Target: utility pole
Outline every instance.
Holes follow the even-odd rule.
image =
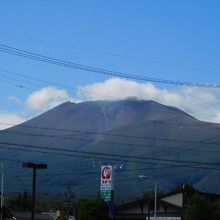
[[[157,210],[157,182],[155,179],[155,184],[154,197],[154,220],[156,220]]]
[[[67,187],[67,219],[69,219],[69,214],[70,200],[70,194],[71,188],[70,190],[71,186],[71,182],[68,182]]]
[[[70,180],[67,184],[66,199],[67,197],[67,204],[66,208],[68,208],[66,210],[67,214],[66,212],[67,218],[68,220],[69,218],[69,214],[71,209],[70,209],[72,205],[71,204],[71,200],[73,196],[72,190],[71,189],[71,185],[73,185],[73,184]]]
[[[1,161],[1,211],[0,215],[1,219],[2,220],[3,214],[4,199],[4,175],[3,164]]]
[[[3,163],[1,163],[1,209],[3,207],[4,203],[4,196],[3,198],[4,192],[4,176]]]
[[[32,186],[32,205],[31,216],[31,220],[34,220],[35,212],[35,202],[36,186],[36,170],[39,169],[47,169],[47,164],[39,164],[28,162],[29,163],[24,163],[23,162],[22,167],[28,168],[32,168],[33,170]]]

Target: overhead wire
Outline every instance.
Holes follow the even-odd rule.
[[[101,132],[96,130],[97,131],[88,131],[76,129],[75,130],[67,129],[48,128],[44,127],[40,127],[32,126],[22,124],[17,126],[40,129],[45,130],[63,131],[72,132],[82,133],[91,134],[98,134],[112,136],[116,136],[128,138],[139,138],[147,140],[152,139],[152,140],[156,138],[154,137],[144,137],[129,135],[124,135],[112,133]],[[163,138],[160,138],[160,137],[156,139],[169,142],[172,141],[181,142],[189,144],[189,143],[198,144],[206,144],[210,145],[217,146],[217,143],[212,141],[213,142],[196,141],[180,140],[175,140]],[[207,150],[200,150],[202,151],[212,153],[219,153],[219,151]],[[152,121],[155,123],[167,123],[166,121]],[[194,149],[192,148],[187,147],[187,150],[190,151],[194,151]],[[170,124],[180,126],[180,124],[169,123]],[[188,123],[186,125],[188,126],[193,125]],[[53,137],[53,135],[49,135],[48,137]],[[8,130],[4,131],[0,131],[3,132],[8,132]],[[214,128],[219,128],[219,125],[218,127],[214,126]],[[173,149],[171,150],[175,149],[176,152],[176,148],[171,148]],[[112,143],[110,144],[116,144],[114,143],[116,142]],[[127,144],[125,143],[120,143],[123,144]],[[192,126],[196,126],[198,125],[194,125]],[[68,139],[72,139],[74,138],[70,138]],[[202,148],[202,147],[203,146],[199,147]],[[7,125],[9,125],[8,123]],[[12,125],[11,123],[10,125]],[[78,137],[77,139],[79,139]],[[196,150],[198,150],[197,148]]]
[[[204,84],[200,85],[199,86],[205,86],[206,87],[207,85],[206,84],[204,85]],[[21,54],[21,52],[19,51],[19,54]],[[24,51],[22,51],[22,54]],[[37,55],[37,56],[40,56],[40,55]],[[16,50],[18,50],[17,48]],[[35,56],[36,54],[34,54]],[[43,56],[45,58],[45,56]],[[216,85],[214,87],[216,87]],[[25,55],[23,54],[23,55]],[[56,59],[56,60],[58,60]],[[96,70],[98,70],[96,69]],[[193,86],[195,86],[193,85]],[[7,47],[8,48],[8,47]],[[48,58],[48,57],[47,57]],[[90,67],[91,68],[91,67]],[[100,69],[99,69],[100,70]],[[198,86],[198,85],[197,85]]]
[[[197,87],[214,88],[220,88],[220,84],[213,84],[193,82],[186,82],[178,81],[148,77],[141,75],[129,74],[121,72],[113,71],[94,67],[80,64],[72,62],[66,61],[43,55],[31,52],[30,52],[13,47],[8,46],[3,44],[0,44],[0,50],[1,52],[26,58],[42,62],[61,66],[73,69],[76,69],[91,72],[105,75],[115,77],[127,78],[140,81],[154,82],[159,83],[177,85],[184,86],[182,85],[189,86]]]
[[[202,86],[204,86],[203,84]],[[193,84],[193,86],[194,86],[194,85]],[[206,86],[205,85],[205,87],[206,87]],[[215,86],[215,88],[216,88],[216,87]]]
[[[0,72],[1,72],[10,76],[11,76],[10,79],[17,82],[18,80],[21,81],[20,88],[26,87],[26,89],[31,89],[28,87],[33,86],[35,87],[33,88],[42,88],[42,86],[52,86],[57,88],[64,89],[72,93],[73,92],[78,92],[78,88],[73,87],[62,84],[61,83],[53,82],[47,80],[43,80],[35,77],[31,77],[24,74],[9,70],[4,68],[0,68]],[[101,96],[107,99],[111,99],[115,98],[113,96],[105,95],[95,92],[87,91],[83,91],[84,94],[88,94],[92,95]],[[8,83],[10,83],[11,82],[9,80]],[[27,84],[27,86],[25,86],[23,85]],[[12,77],[13,75],[14,77],[14,78]],[[11,83],[12,85],[13,83],[13,82]],[[15,86],[17,86],[16,84]],[[21,80],[22,79],[24,80]]]
[[[20,88],[31,89],[28,87],[33,86],[38,88],[42,88],[42,85],[51,86],[51,85],[59,88],[63,88],[71,92],[76,91],[74,92],[78,91],[78,87],[77,89],[73,87],[67,86],[66,85],[55,82],[51,82],[46,80],[43,80],[38,78],[32,77],[16,72],[12,71],[2,68],[0,68],[0,72],[1,72],[10,76],[8,76],[4,77],[3,81],[6,78],[12,80],[12,82],[11,84]],[[86,91],[87,90],[83,91],[83,95],[84,93],[86,94],[99,96],[112,100],[116,97],[100,94],[96,92]],[[216,116],[213,114],[209,114],[209,115],[201,113],[197,113],[193,112],[191,113],[195,116],[196,115],[210,118],[212,116]],[[14,81],[16,82],[20,81],[21,82],[19,85],[14,83]],[[8,85],[10,82],[11,81],[7,81]],[[27,84],[27,86],[24,86],[24,84]],[[13,76],[15,77],[17,78],[13,78]],[[3,75],[4,76],[0,76],[1,77],[5,76]],[[1,79],[0,81],[1,83]]]
[[[142,139],[146,139],[146,137],[144,136],[129,135],[123,134],[114,133],[110,131],[104,131],[90,130],[74,129],[58,128],[52,127],[38,126],[23,124],[18,124],[18,125],[11,123],[6,123],[0,122],[0,124],[11,126],[21,127],[26,128],[31,128],[41,130],[56,131],[60,132],[60,131],[72,133],[78,133],[78,134],[82,133],[89,134],[94,134],[107,136],[118,137],[133,138]],[[207,122],[201,122],[201,124],[193,123],[174,123],[164,120],[149,120],[147,125],[149,125],[150,122],[158,124],[167,124],[175,126],[189,126],[202,127],[206,125],[209,125],[206,127],[209,127],[215,129],[217,128],[220,129],[220,125],[218,124],[214,124]],[[3,132],[12,132],[14,131],[1,130],[0,133]]]
[[[149,141],[149,140],[160,141],[169,142],[169,146],[171,141],[172,142],[173,142],[185,144],[201,144],[208,145],[219,146],[219,144],[215,142],[197,141],[184,140],[178,139],[174,139],[161,137],[157,137],[145,136],[146,137],[132,136],[124,135],[116,134],[118,135],[113,135],[112,136],[116,136],[121,137],[141,139]],[[17,131],[9,130],[2,130],[0,133],[4,133],[20,135],[24,136],[50,138],[79,141],[81,142],[88,141],[93,142],[91,141],[96,141],[96,139],[89,138],[75,137],[68,137],[57,135],[49,135],[33,133],[26,133]],[[97,140],[97,143],[102,143],[111,145],[128,146],[139,147],[150,148],[152,147],[148,144],[142,144],[127,142],[112,141],[104,140],[99,140],[101,139]],[[220,153],[220,151],[215,150],[200,150],[201,152],[214,153]],[[182,151],[182,146],[180,147],[174,146],[176,147],[172,147],[172,150],[178,150],[181,148]],[[155,148],[159,149],[158,148],[166,150],[166,146],[158,146]],[[195,148],[197,149],[192,149],[189,151],[196,151],[199,149]],[[93,134],[93,132],[89,133],[90,132],[86,132],[86,134]],[[83,133],[83,131],[80,132]],[[112,135],[108,134],[110,136]]]
[[[33,77],[28,76],[17,72],[12,71],[2,68],[0,68],[0,72],[1,72],[10,76],[11,77],[6,76],[0,76],[0,78],[4,78],[2,79],[0,79],[0,82],[5,82],[3,83],[11,84],[22,89],[31,90],[30,86],[33,86],[37,88],[42,88],[43,85],[49,86],[53,86],[64,89],[71,92],[75,91],[76,92],[80,91],[80,89],[64,85],[56,82],[52,82]],[[98,97],[99,96],[103,98],[105,98],[109,100],[113,100],[116,98],[115,97],[108,95],[100,94],[100,93],[83,90],[83,94],[94,95]],[[197,112],[201,110],[199,107],[199,109],[195,114],[194,110],[191,114],[194,116],[196,116],[204,118],[205,117],[209,119],[211,116],[215,116],[215,114],[209,114],[199,113]],[[22,82],[19,84],[17,84],[18,81]],[[202,109],[206,108],[206,106],[202,108]],[[17,78],[13,78],[12,76],[16,77]],[[219,100],[215,101],[217,103],[218,101]],[[213,103],[210,104],[213,105]],[[11,80],[12,82],[9,81]],[[7,82],[6,80],[7,78]]]
[[[10,37],[26,40],[43,44],[51,45],[56,46],[73,49],[85,52],[89,52],[92,53],[105,55],[115,57],[121,58],[129,60],[132,60],[145,63],[164,65],[164,66],[173,67],[175,68],[189,70],[203,72],[214,72],[210,70],[201,69],[203,68],[192,67],[174,64],[161,61],[151,60],[144,59],[131,56],[126,56],[118,54],[107,52],[91,49],[80,47],[73,45],[51,41],[50,41],[39,39],[23,36],[12,34],[0,32],[0,35]]]
[[[72,156],[86,158],[92,158],[116,161],[121,161],[133,163],[141,163],[156,164],[160,164],[167,165],[168,162],[171,166],[174,165],[179,165],[176,163],[180,163],[180,165],[194,167],[201,168],[200,165],[204,168],[212,169],[216,169],[220,164],[216,163],[212,163],[197,161],[192,161],[176,160],[170,159],[156,158],[150,157],[130,156],[126,155],[114,154],[95,152],[76,150],[72,150],[59,148],[55,147],[51,147],[32,145],[19,144],[15,143],[3,142],[1,140],[0,144],[5,146],[0,146],[0,148],[10,150],[17,150],[26,151],[31,152],[29,151],[41,153],[52,154],[62,156]],[[211,166],[215,166],[213,167],[209,167]]]

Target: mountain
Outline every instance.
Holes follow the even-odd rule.
[[[220,193],[219,179],[220,159],[219,153],[220,133],[220,125],[200,121],[177,108],[163,105],[153,101],[148,101],[130,99],[118,101],[99,101],[76,103],[66,102],[20,125],[4,130],[0,132],[0,150],[6,171],[6,191],[11,192],[24,190],[31,191],[31,169],[22,168],[22,162],[40,162],[48,164],[48,170],[38,170],[38,192],[59,193],[66,191],[66,183],[71,182],[76,194],[95,194],[99,189],[100,164],[113,164],[115,168],[115,196],[120,197],[137,196],[148,190],[153,189],[154,181],[156,179],[160,188],[166,190],[184,181],[191,183],[199,189],[207,192]],[[138,175],[147,176],[141,180]],[[115,155],[123,155],[119,157]]]

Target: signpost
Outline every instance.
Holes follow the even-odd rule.
[[[106,166],[101,166],[101,182],[100,186],[101,196],[104,200],[104,201],[109,202],[113,201],[113,191],[114,187],[113,180],[113,170],[111,165],[104,165]]]
[[[38,164],[30,162],[26,162],[28,163],[24,163],[23,162],[22,167],[28,168],[32,168],[33,170],[32,186],[32,207],[31,216],[31,220],[35,220],[35,202],[36,186],[36,170],[39,169],[47,169],[47,164]]]
[[[110,217],[113,217],[113,208],[114,190],[114,174],[112,165],[104,165],[106,166],[101,166],[101,175],[100,190],[100,194],[102,199],[107,203],[108,203],[109,209],[109,213]]]
[[[156,217],[156,220],[181,220],[181,217]],[[150,217],[150,220],[155,220],[155,217]],[[146,216],[146,220],[149,220],[148,216],[147,218]]]

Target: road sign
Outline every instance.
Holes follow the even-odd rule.
[[[109,202],[113,201],[113,175],[113,169],[111,165],[106,165],[101,167],[101,176],[100,191],[101,198],[105,199],[104,200],[104,201]]]
[[[103,186],[105,189],[102,190],[106,190],[108,188],[109,190],[113,190],[113,185],[114,187],[113,180],[113,169],[111,165],[104,165],[106,166],[102,166],[101,169],[101,191]]]
[[[104,201],[108,202],[113,201],[113,191],[109,190],[102,190],[101,193],[101,199],[102,197]]]

